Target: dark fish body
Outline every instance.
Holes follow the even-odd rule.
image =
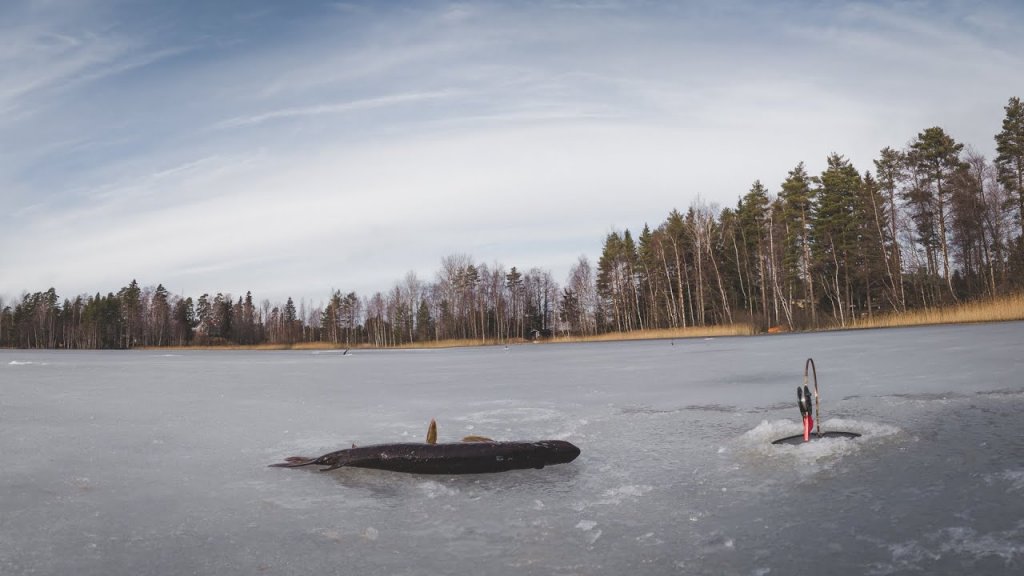
[[[298,467],[310,465],[323,466],[322,472],[343,467],[368,468],[419,474],[472,474],[501,472],[518,469],[541,468],[548,465],[572,462],[580,453],[579,448],[568,442],[560,440],[545,440],[533,442],[468,442],[429,444],[425,443],[392,443],[363,446],[335,451],[316,458],[293,457],[282,463],[270,465],[277,467]]]

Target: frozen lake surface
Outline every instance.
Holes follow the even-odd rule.
[[[997,324],[761,337],[411,351],[297,352],[68,352],[0,350],[0,575],[506,574],[1020,574],[1024,573],[1024,323]],[[315,455],[356,444],[422,440],[430,418],[437,418],[441,442],[476,433],[502,440],[566,439],[583,449],[577,461],[547,468],[476,476],[418,476],[381,471],[266,468],[288,455]],[[861,432],[863,438],[826,440],[800,446],[772,446],[770,440],[800,432],[795,390],[807,356],[815,359],[822,396],[822,428]]]

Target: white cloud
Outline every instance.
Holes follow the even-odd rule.
[[[125,54],[129,47],[120,42],[89,35],[76,37],[53,33],[36,27],[3,30],[4,41],[0,46],[0,112],[9,113],[26,104],[27,97],[45,89],[63,85],[112,62]]]
[[[248,116],[236,117],[217,123],[214,128],[234,128],[254,125],[273,120],[286,119],[292,119],[325,115],[347,113],[399,105],[409,103],[448,98],[456,94],[452,91],[433,91],[427,92],[392,94],[357,100],[310,106],[285,108]]]
[[[559,281],[581,252],[595,260],[608,230],[658,225],[672,208],[686,209],[696,198],[731,207],[757,178],[773,189],[800,160],[814,174],[831,151],[846,154],[863,171],[882,146],[900,146],[920,130],[940,122],[964,142],[989,149],[1007,97],[1024,93],[1020,39],[995,41],[975,29],[992,29],[992,21],[1021,21],[1020,12],[993,15],[994,8],[958,15],[870,5],[848,7],[839,13],[736,5],[731,10],[655,5],[656,14],[610,5],[597,10],[547,6],[418,4],[393,10],[361,4],[308,16],[289,37],[261,37],[234,29],[230,45],[192,37],[148,43],[145,28],[132,37],[78,31],[50,37],[37,25],[13,26],[0,47],[0,107],[33,112],[18,121],[24,140],[0,146],[0,201],[0,295],[55,286],[63,294],[115,290],[133,277],[183,293],[254,291],[256,298],[325,297],[329,289],[384,291],[411,269],[429,280],[444,255],[467,252],[478,262],[550,267]],[[254,13],[247,26],[275,16]],[[979,23],[959,30],[959,20]]]

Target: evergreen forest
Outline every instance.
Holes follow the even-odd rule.
[[[878,314],[950,305],[1020,292],[1024,287],[1024,106],[1016,96],[1007,103],[1001,130],[995,135],[996,157],[990,160],[938,127],[923,129],[904,148],[883,147],[870,167],[856,167],[841,154],[829,154],[824,172],[809,175],[802,162],[794,165],[777,191],[755,181],[734,207],[720,208],[695,200],[685,211],[673,210],[658,225],[608,234],[596,264],[581,255],[561,286],[548,271],[479,263],[464,255],[445,256],[432,282],[410,273],[387,291],[366,295],[334,291],[324,303],[256,301],[252,294],[173,295],[162,286],[141,286],[134,280],[115,292],[61,298],[54,288],[0,303],[0,346],[25,348],[114,349],[153,346],[292,344],[318,341],[341,346],[389,346],[445,340],[513,341],[558,335],[583,335],[743,323],[765,330],[773,327],[794,330],[849,326]]]

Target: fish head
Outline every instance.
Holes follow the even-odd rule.
[[[534,443],[542,452],[545,465],[557,464],[570,462],[579,456],[581,450],[570,442],[559,440],[545,440]]]

